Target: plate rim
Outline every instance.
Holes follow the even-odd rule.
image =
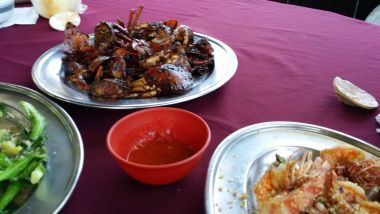
[[[54,207],[52,212],[57,213],[63,208],[71,196],[79,180],[80,176],[82,172],[84,161],[84,152],[83,141],[79,130],[75,123],[71,117],[63,108],[53,101],[44,95],[39,92],[27,87],[15,84],[10,83],[0,82],[0,90],[5,90],[23,94],[29,97],[35,101],[43,104],[46,108],[50,110],[54,116],[61,118],[57,119],[62,123],[66,123],[63,127],[69,128],[73,135],[73,141],[69,144],[72,144],[75,140],[75,146],[77,150],[78,156],[77,164],[75,167],[74,175],[70,177],[69,183],[63,198],[60,199]],[[20,208],[27,206],[28,200],[22,204]],[[17,209],[14,213],[19,213]]]
[[[206,38],[222,48],[226,53],[229,57],[230,61],[230,66],[225,75],[211,86],[205,90],[199,92],[190,96],[185,97],[177,96],[177,99],[170,100],[163,102],[156,103],[136,104],[123,104],[119,105],[103,103],[99,102],[86,102],[79,100],[74,100],[64,96],[55,93],[51,93],[49,90],[39,83],[37,74],[38,72],[37,68],[41,62],[47,55],[60,50],[64,44],[62,43],[54,46],[46,51],[41,55],[37,59],[34,63],[32,67],[32,79],[37,88],[49,96],[59,100],[77,105],[95,108],[108,109],[140,109],[152,107],[168,106],[193,100],[197,98],[201,97],[214,91],[221,87],[225,84],[233,77],[237,70],[238,66],[238,60],[236,55],[232,48],[223,42],[213,37],[203,34],[194,31],[194,35],[202,38]],[[79,90],[78,93],[82,93]]]
[[[267,129],[275,129],[286,128],[306,132],[314,133],[323,135],[343,142],[349,145],[354,146],[380,158],[380,148],[377,147],[365,141],[345,133],[329,128],[317,125],[306,123],[301,122],[285,121],[270,121],[260,123],[252,124],[239,129],[230,134],[225,138],[224,138],[214,151],[211,158],[208,166],[205,187],[204,195],[205,201],[204,200],[205,210],[207,214],[215,214],[213,205],[214,201],[210,200],[213,198],[213,192],[212,185],[216,177],[218,162],[226,148],[232,143],[238,143],[233,141],[233,140],[237,138],[242,137],[242,135]],[[343,140],[349,140],[355,143],[350,143]],[[334,136],[326,135],[328,133]]]

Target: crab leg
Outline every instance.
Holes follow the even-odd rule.
[[[112,26],[115,31],[115,35],[119,38],[129,43],[133,41],[131,40],[133,39],[129,38],[129,33],[127,29],[126,29],[122,26],[116,23],[115,22]]]
[[[138,22],[139,16],[140,16],[142,11],[144,7],[143,3],[142,5],[141,3],[140,5],[137,12],[133,23],[133,27],[135,27],[137,24],[137,20]]]
[[[117,19],[117,24],[123,27],[124,29],[125,25],[124,21],[123,21],[118,18]]]
[[[129,35],[129,34],[128,30],[124,28],[125,27],[116,23],[113,23],[112,27],[117,30],[121,33],[122,33],[127,36]]]
[[[133,8],[130,12],[129,21],[128,19],[127,29],[130,30],[133,19],[135,14],[135,10]]]
[[[128,37],[124,34],[119,33],[115,33],[116,36],[121,39],[129,43],[133,41],[133,40]]]
[[[112,26],[112,28],[119,31],[119,32],[124,34],[128,36],[129,34],[128,30],[126,29],[125,29],[124,25],[121,25],[117,23],[113,23]]]
[[[100,81],[101,77],[103,76],[104,70],[102,65],[100,65],[97,70],[96,75],[94,79],[96,80],[94,81]]]
[[[156,97],[158,93],[158,91],[148,91],[150,92],[146,92],[142,94],[141,95],[142,98],[149,98]]]
[[[132,82],[133,87],[135,87],[147,85],[147,83],[144,77],[141,78],[136,80]]]

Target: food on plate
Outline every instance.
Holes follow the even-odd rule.
[[[287,160],[276,154],[276,160],[255,185],[253,189],[256,198],[257,206],[256,213],[342,213],[346,214],[351,213],[380,213],[379,193],[380,181],[380,159],[371,156],[358,149],[349,147],[335,147],[330,149],[322,150],[319,157],[312,159],[312,152],[306,152],[301,159],[295,159],[291,157]]]
[[[377,108],[379,104],[378,103],[374,96],[373,96],[364,90],[355,85],[349,81],[343,79],[339,77],[335,77],[333,82],[333,86],[337,97],[340,101],[348,105],[355,106],[367,109],[373,109]]]
[[[47,124],[45,118],[36,109],[32,104],[20,100],[19,105],[24,112],[25,116],[6,104],[0,103],[0,179],[0,213],[8,213],[20,206],[38,184],[45,173],[45,166],[47,158],[46,150],[44,143],[46,137],[45,132]],[[25,117],[25,121],[20,121],[20,116]]]
[[[93,43],[87,34],[80,32],[78,28],[70,22],[66,24],[64,41],[62,50],[65,55],[63,61],[65,78],[69,83],[95,97],[112,98],[148,98],[162,96],[173,96],[182,94],[191,89],[195,78],[213,71],[214,67],[214,61],[213,48],[207,39],[195,37],[191,29],[185,25],[179,25],[175,19],[162,22],[145,22],[137,24],[143,8],[142,4],[137,11],[131,9],[129,20],[127,24],[120,20],[115,23],[107,22],[99,22],[95,29]]]

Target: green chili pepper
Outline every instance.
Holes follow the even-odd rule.
[[[45,118],[37,111],[33,105],[29,103],[24,101],[20,101],[19,104],[19,105],[25,112],[32,125],[32,129],[29,138],[31,139],[29,140],[35,141],[42,137],[45,131],[47,124]]]
[[[0,198],[0,212],[2,212],[5,208],[14,198],[20,190],[21,190],[22,186],[20,182],[14,181],[15,182],[10,182],[10,183],[7,188],[5,192]]]

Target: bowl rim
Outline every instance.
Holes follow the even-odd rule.
[[[205,120],[198,115],[190,111],[178,108],[170,107],[155,107],[147,109],[139,110],[135,112],[128,114],[120,119],[115,123],[111,127],[108,132],[106,141],[108,150],[117,160],[134,167],[148,169],[164,169],[176,166],[186,164],[184,163],[190,162],[194,159],[201,157],[202,153],[206,150],[211,140],[211,131],[208,125]],[[117,154],[114,150],[111,145],[111,134],[117,126],[125,120],[126,120],[137,115],[143,114],[147,112],[158,111],[163,111],[161,110],[168,111],[174,111],[189,114],[199,120],[204,126],[206,128],[207,136],[206,142],[203,145],[198,151],[189,157],[180,161],[168,164],[154,165],[139,164],[134,162],[128,161],[124,158]]]

